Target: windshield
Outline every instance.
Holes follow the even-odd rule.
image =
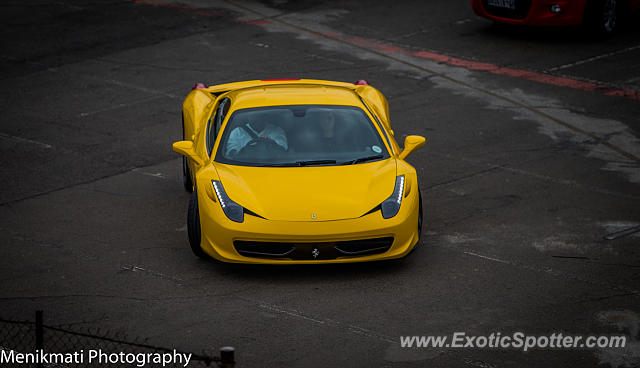
[[[349,106],[317,105],[297,105],[293,106],[275,106],[236,110],[229,119],[218,148],[215,161],[229,164],[249,166],[296,166],[357,164],[388,158],[389,154],[373,124],[363,110],[357,107]]]

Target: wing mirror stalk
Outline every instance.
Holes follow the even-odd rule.
[[[403,160],[412,153],[417,150],[424,146],[426,142],[426,138],[421,136],[415,135],[410,135],[405,138],[403,151],[399,154],[399,158]]]
[[[179,141],[174,143],[173,144],[173,151],[179,154],[189,158],[196,162],[200,166],[204,165],[202,158],[196,153],[192,141]]]

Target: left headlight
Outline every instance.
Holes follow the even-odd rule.
[[[244,219],[244,208],[235,202],[230,199],[225,190],[221,182],[216,180],[212,180],[212,184],[217,198],[224,212],[229,219],[235,222],[243,223]]]
[[[398,213],[401,206],[403,195],[405,183],[405,179],[404,175],[396,177],[395,187],[393,192],[391,196],[384,201],[381,205],[381,211],[384,219],[393,218]]]

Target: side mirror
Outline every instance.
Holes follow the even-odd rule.
[[[199,157],[195,151],[192,141],[180,141],[173,143],[173,151],[179,154],[192,159],[199,165],[201,166],[204,164],[203,160]]]
[[[408,156],[413,152],[424,146],[426,142],[426,138],[421,136],[414,135],[410,135],[405,138],[403,151],[399,154],[399,158],[404,160]]]

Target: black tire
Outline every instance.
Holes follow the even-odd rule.
[[[618,28],[620,21],[621,9],[623,8],[622,4],[623,0],[590,0],[587,4],[584,15],[585,24],[594,36],[602,38],[613,35]]]
[[[183,170],[183,183],[184,187],[187,192],[193,192],[193,183],[190,175],[188,166],[187,162],[187,158],[183,156],[182,162]],[[184,129],[184,116],[182,119],[182,124],[183,140],[185,140]]]
[[[189,171],[187,164],[187,158],[183,156],[182,160],[183,170],[183,181],[184,189],[188,192],[193,192],[193,185]]]
[[[200,258],[209,259],[209,256],[202,250],[201,245],[201,230],[197,196],[197,192],[193,190],[189,204],[187,218],[187,226],[189,242],[193,253]]]
[[[418,243],[420,243],[421,239],[422,230],[423,220],[423,214],[422,199],[420,190],[418,187],[419,193],[419,208],[418,227]]]

